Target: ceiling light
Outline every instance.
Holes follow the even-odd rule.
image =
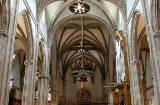
[[[78,69],[73,70],[70,75],[74,77],[81,77],[79,78],[84,77],[89,77],[94,76],[94,71],[86,69],[84,66],[84,53],[85,51],[83,43],[84,38],[83,23],[83,17],[81,13],[81,35],[80,48],[79,46],[80,50],[79,48],[78,52],[81,53],[82,57],[82,63],[80,68]],[[80,6],[80,5],[81,4],[77,5]],[[80,11],[79,11],[80,13],[82,12]]]
[[[77,14],[84,14],[88,12],[89,12],[90,8],[90,6],[89,5],[85,3],[80,0],[78,2],[74,3],[71,5],[70,5],[69,9],[72,13]]]

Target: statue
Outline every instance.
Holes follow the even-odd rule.
[[[88,81],[87,78],[84,73],[81,75],[83,77],[79,78],[81,79],[76,81],[80,81],[81,85],[80,86],[83,91],[84,89],[84,83]]]

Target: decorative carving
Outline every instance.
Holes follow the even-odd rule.
[[[154,32],[154,36],[155,38],[159,38],[160,36],[160,32],[158,30]]]
[[[45,75],[41,74],[37,77],[45,79],[50,79],[50,76],[49,75]]]
[[[131,61],[138,66],[140,66],[142,64],[141,60],[140,60],[135,59]]]
[[[25,66],[32,65],[33,65],[33,60],[25,60],[24,63]]]
[[[5,30],[6,29],[7,21],[7,9],[6,4],[2,2],[2,4],[0,1],[0,29]]]
[[[0,34],[0,37],[8,37],[8,35],[2,34]]]
[[[2,30],[0,30],[0,36],[4,37],[8,37],[8,31]]]

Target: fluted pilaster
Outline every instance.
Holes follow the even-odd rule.
[[[10,19],[10,20],[4,17],[9,23],[9,29],[1,30],[0,31],[0,73],[1,71],[0,76],[0,105],[8,105],[9,96],[10,84],[11,75],[12,67],[13,58],[14,48],[15,37],[16,31],[15,33],[17,21],[17,17],[18,11],[17,13],[19,6],[19,0],[15,0],[13,6],[12,11],[12,15]],[[6,14],[8,14],[9,10],[7,11],[6,11],[7,13]],[[6,22],[5,25],[7,25]],[[3,5],[5,5],[4,3]],[[10,6],[9,4],[8,6]],[[4,14],[6,13],[2,13]]]
[[[63,96],[67,97],[66,96],[66,81],[68,80],[64,79],[63,80],[63,85],[62,83],[63,87]]]
[[[106,101],[105,100],[105,86],[104,88],[105,84],[105,79],[103,79],[101,80],[102,90],[102,102]]]
[[[131,96],[132,100],[131,98],[132,102],[132,105],[144,105],[142,97],[142,94],[140,84],[140,78],[139,73],[140,69],[141,61],[140,61],[136,59],[134,60],[133,60],[130,66],[131,68],[130,67],[131,73],[131,78],[133,80],[129,83],[131,83],[131,94],[132,98]]]
[[[46,75],[39,75],[38,86],[38,105],[48,105],[48,89],[49,81],[50,77],[48,75],[44,76]]]
[[[24,63],[26,67],[25,68],[25,75],[24,79],[23,94],[22,101],[22,105],[33,105],[33,100],[35,99],[34,95],[35,97],[34,83],[35,75],[34,71],[33,60],[26,60]]]
[[[52,90],[52,96],[51,105],[58,105],[58,96],[59,90],[55,89],[56,90]]]

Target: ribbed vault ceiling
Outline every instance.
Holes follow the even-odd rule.
[[[83,49],[85,50],[84,55],[84,62],[83,60],[84,68],[86,69],[94,71],[97,69],[101,71],[102,77],[104,79],[107,72],[105,69],[106,64],[108,61],[108,57],[109,53],[108,51],[110,39],[109,33],[103,24],[93,19],[83,16],[83,28],[84,32],[83,45],[84,45]],[[63,72],[62,71],[62,76],[64,79],[68,70],[69,69],[73,70],[78,69],[81,67],[82,63],[82,54],[79,52],[77,51],[80,49],[81,35],[81,19],[79,15],[79,18],[72,18],[71,20],[64,23],[63,24],[56,33],[56,37],[55,35],[56,41],[56,48],[58,56],[58,60],[62,62],[62,66]]]
[[[118,0],[120,1],[114,0],[113,1],[107,0],[84,0],[84,2],[88,4],[90,6],[90,10],[87,14],[83,15],[83,22],[84,36],[83,40],[84,48],[82,48],[86,51],[83,53],[84,55],[84,60],[82,60],[82,54],[77,51],[80,49],[81,35],[81,17],[80,15],[76,15],[69,11],[69,6],[73,3],[77,1],[78,0],[66,0],[65,2],[61,0],[44,0],[46,1],[41,0],[40,2],[39,0],[38,6],[39,10],[43,10],[43,8],[46,8],[48,31],[49,37],[51,38],[53,47],[51,47],[55,49],[52,49],[51,54],[55,50],[57,56],[56,61],[58,65],[58,66],[62,67],[62,71],[60,71],[62,78],[66,78],[67,70],[68,72],[70,68],[72,70],[79,69],[81,66],[83,61],[84,67],[84,68],[90,70],[94,71],[96,70],[100,70],[103,80],[106,76],[108,71],[109,61],[109,56],[110,44],[113,44],[114,40],[114,33],[117,29],[118,19],[117,21],[118,17],[119,9],[122,13],[123,17],[125,16],[125,11],[123,11],[123,8],[125,8],[125,4],[123,0]]]

